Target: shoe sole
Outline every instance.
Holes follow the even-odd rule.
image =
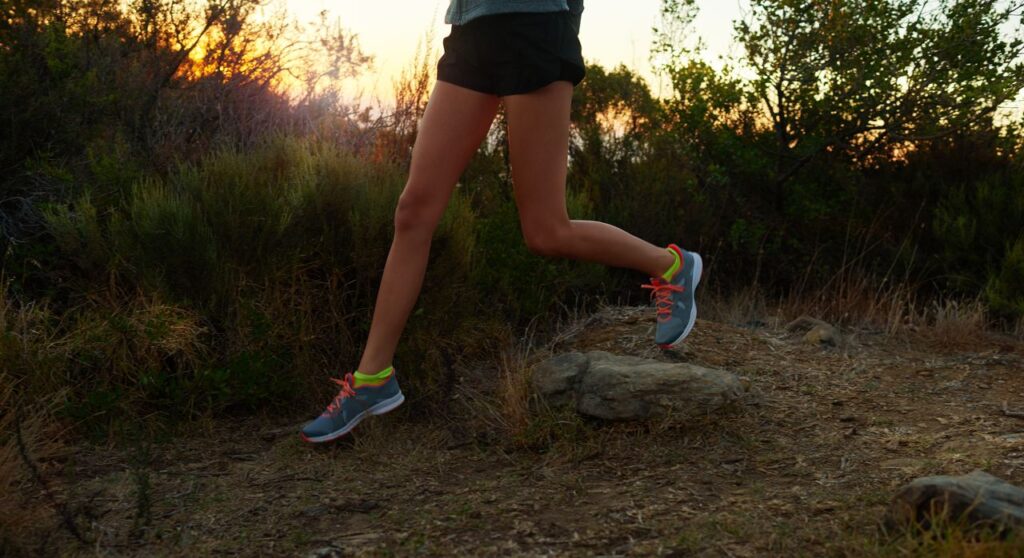
[[[697,314],[696,291],[701,279],[703,265],[701,256],[696,253],[692,253],[694,257],[694,278],[692,290],[694,297],[694,301],[691,309],[691,313],[686,327],[680,336],[671,342],[659,345],[663,349],[674,348],[679,344],[688,336],[695,324]]]
[[[301,436],[306,442],[315,443],[322,443],[331,441],[341,437],[349,433],[365,418],[371,415],[375,416],[384,414],[389,412],[401,405],[404,401],[404,394],[400,393],[386,400],[380,402],[359,414],[349,422],[346,426],[339,430],[322,436],[313,437],[309,437],[302,433]]]

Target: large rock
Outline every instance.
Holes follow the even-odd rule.
[[[545,361],[535,367],[532,382],[535,393],[552,405],[572,404],[580,414],[608,420],[639,420],[661,418],[670,416],[685,419],[707,414],[742,396],[746,388],[737,376],[729,372],[683,363],[669,363],[634,357],[613,355],[605,352],[596,351],[584,354],[576,352],[559,355]]]
[[[887,519],[891,526],[904,527],[915,524],[929,526],[938,513],[954,521],[965,520],[969,525],[991,527],[1001,531],[1024,526],[1024,490],[982,471],[975,471],[965,476],[935,476],[916,479],[899,491],[890,506]]]

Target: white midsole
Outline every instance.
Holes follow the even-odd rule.
[[[368,415],[379,415],[384,414],[400,406],[404,401],[404,394],[400,392],[398,394],[386,400],[380,402],[359,414],[350,421],[346,426],[339,430],[319,437],[306,437],[307,441],[316,443],[330,441],[340,437],[348,433],[364,419]]]

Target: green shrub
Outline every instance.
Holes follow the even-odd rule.
[[[142,414],[176,420],[205,413],[247,412],[296,404],[300,397],[313,408],[311,396],[334,388],[325,378],[353,369],[368,331],[379,280],[392,238],[394,209],[406,177],[396,165],[369,162],[323,143],[280,138],[246,151],[223,149],[164,178],[145,178],[123,187],[107,182],[101,188],[124,192],[119,202],[102,211],[95,206],[96,190],[88,187],[73,202],[53,205],[44,212],[59,258],[72,263],[65,283],[70,304],[62,308],[54,334],[63,336],[68,363],[57,386],[70,388],[63,414],[104,428],[120,417]],[[608,278],[600,266],[542,259],[526,251],[510,192],[482,200],[461,189],[454,196],[435,235],[423,291],[407,327],[396,360],[410,390],[431,393],[447,384],[454,360],[490,350],[495,333],[549,311],[573,294],[592,292]],[[573,194],[568,201],[572,216],[587,217],[594,211],[585,194]]]
[[[480,259],[474,269],[474,278],[479,292],[487,294],[488,307],[497,300],[515,319],[527,319],[552,312],[555,304],[565,301],[567,296],[573,293],[590,292],[607,280],[605,269],[599,266],[564,260],[552,260],[539,257],[528,250],[523,240],[516,206],[509,200],[481,219],[479,231]],[[570,193],[567,200],[568,209],[571,219],[585,219],[592,216],[593,209],[585,195],[578,193]]]
[[[939,257],[951,286],[966,293],[983,292],[990,309],[1005,318],[1013,319],[1024,316],[1024,177],[1014,171],[987,176],[975,182],[949,189],[936,209],[933,227],[941,246]]]
[[[1001,266],[990,277],[984,292],[986,301],[992,311],[1006,318],[1013,319],[1024,317],[1024,235],[1022,235],[1007,250]]]

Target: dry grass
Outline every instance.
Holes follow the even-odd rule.
[[[784,297],[772,298],[755,286],[731,294],[713,293],[703,295],[702,318],[739,325],[777,327],[802,316],[811,316],[844,328],[868,330],[898,336],[911,336],[951,347],[971,346],[999,334],[1007,334],[1018,339],[1024,338],[1024,320],[1011,327],[1001,327],[992,320],[984,303],[979,299],[964,299],[944,298],[923,300],[910,284],[877,284],[861,276],[851,276],[831,282],[830,286],[816,291],[795,291]]]
[[[841,327],[867,329],[893,335],[922,333],[932,341],[949,342],[960,346],[977,342],[993,331],[1008,333],[1018,338],[1024,338],[1024,316],[1014,324],[996,324],[981,298],[954,298],[927,292],[908,275],[897,274],[898,257],[891,262],[888,271],[882,276],[869,272],[872,245],[868,236],[849,238],[839,269],[822,283],[811,278],[816,276],[815,260],[810,263],[786,295],[779,297],[767,294],[758,281],[759,273],[755,270],[753,280],[747,288],[724,292],[703,293],[703,298],[709,302],[702,317],[726,323],[752,325],[762,323],[767,326],[776,327],[802,316],[811,316]],[[910,249],[909,241],[904,241],[903,249]]]
[[[82,387],[120,390],[126,398],[142,398],[153,382],[161,381],[160,371],[165,368],[187,371],[196,369],[209,360],[209,353],[203,339],[207,329],[196,312],[166,303],[154,294],[113,292],[87,297],[75,307],[58,315],[45,304],[20,302],[11,295],[8,281],[0,284],[0,366],[25,400],[63,400],[64,395]]]
[[[787,296],[778,301],[778,309],[789,319],[802,315],[818,316],[837,325],[877,328],[891,334],[900,330],[906,322],[908,314],[914,308],[915,288],[907,282],[892,282],[887,278],[879,281],[863,273],[847,271],[837,274],[821,288],[813,290],[795,289]]]
[[[60,375],[62,368],[60,362],[65,356],[60,339],[48,325],[51,315],[45,306],[20,303],[9,296],[9,281],[0,280],[0,555],[8,556],[27,555],[29,546],[38,542],[40,532],[54,525],[48,504],[40,496],[38,483],[31,472],[49,476],[49,463],[63,448],[62,433],[51,417],[55,403],[60,400],[62,393],[54,388],[56,375]],[[37,393],[47,393],[46,397],[38,397]]]
[[[950,299],[933,300],[919,312],[909,312],[903,329],[916,332],[933,341],[949,345],[968,346],[981,342],[993,331],[992,322],[988,319],[986,308],[980,300],[971,300],[961,301]]]
[[[87,311],[70,313],[78,317],[64,343],[68,354],[103,354],[111,379],[131,384],[138,383],[140,373],[159,369],[171,360],[178,369],[196,369],[209,357],[202,338],[206,330],[199,315],[194,311],[165,303],[156,295],[139,292],[95,297],[86,303]]]
[[[505,429],[515,437],[519,437],[523,435],[528,427],[531,419],[530,406],[530,378],[528,358],[530,352],[528,348],[520,348],[502,353],[499,363],[499,381],[497,396]]]
[[[529,341],[514,339],[509,331],[505,331],[505,335],[498,337],[495,342],[498,346],[495,350],[495,369],[479,370],[465,374],[466,380],[458,386],[458,398],[465,402],[466,410],[484,430],[498,432],[513,439],[521,437],[528,429],[531,419],[529,383],[531,366],[538,352]]]
[[[53,326],[54,317],[46,305],[37,303],[22,303],[10,296],[10,280],[0,279],[0,370],[7,375],[11,383],[18,381],[21,392],[30,394],[43,393],[52,393],[59,388],[67,355],[62,346],[62,338]]]
[[[930,526],[915,525],[894,535],[891,539],[885,541],[871,553],[882,557],[899,556],[938,558],[1015,558],[1024,555],[1024,536],[1018,533],[1002,534],[987,530],[979,530],[964,521],[943,516],[934,518]]]
[[[0,555],[8,556],[29,555],[29,548],[39,542],[41,533],[52,528],[55,522],[52,511],[46,500],[40,496],[40,488],[32,470],[45,478],[52,477],[49,465],[53,458],[62,452],[63,446],[59,429],[51,419],[50,409],[44,405],[26,406],[19,401],[17,387],[9,376],[0,373]]]
[[[750,287],[731,293],[698,291],[698,302],[699,314],[701,318],[723,323],[749,325],[761,323],[765,325],[776,326],[783,324],[786,318],[772,313],[774,309],[771,308],[766,296],[762,290],[756,287]]]
[[[533,395],[531,380],[534,366],[561,348],[562,344],[580,334],[597,314],[586,315],[579,311],[564,308],[555,333],[540,341],[533,325],[527,328],[527,334],[517,338],[507,331],[505,336],[498,338],[494,368],[464,370],[462,375],[465,381],[459,386],[458,397],[465,402],[465,410],[477,436],[512,451],[522,451],[547,454],[557,462],[574,461],[591,456],[602,443],[604,434],[588,427],[572,409],[551,407]]]

